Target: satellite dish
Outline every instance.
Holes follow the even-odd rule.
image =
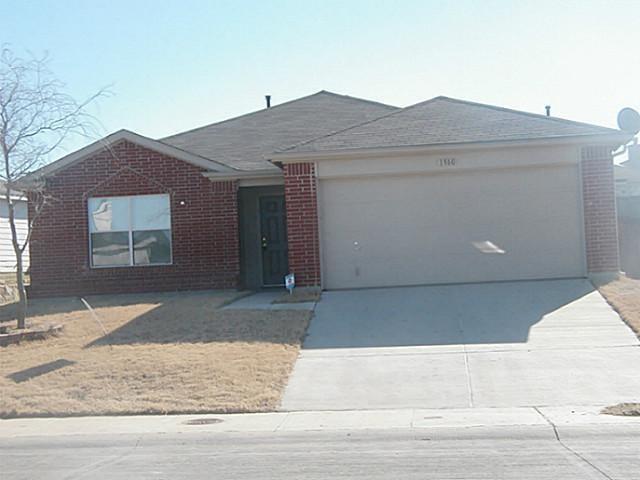
[[[632,108],[627,107],[622,109],[619,113],[617,117],[617,122],[620,129],[626,132],[634,134],[634,135],[640,131],[640,115],[637,111]]]

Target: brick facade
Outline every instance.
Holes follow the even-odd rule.
[[[47,194],[54,199],[37,220],[30,244],[31,266],[31,296],[43,296],[223,288],[237,288],[239,280],[239,234],[237,181],[212,182],[203,176],[201,168],[123,140],[112,147],[61,170],[47,180]],[[90,268],[87,202],[89,197],[152,194],[169,193],[171,201],[173,265],[147,266],[100,268]],[[617,224],[611,148],[604,146],[582,147],[581,169],[582,173],[587,266],[589,273],[614,272],[619,270]],[[316,171],[313,163],[284,164],[285,192],[289,270],[295,273],[297,286],[319,286],[321,281],[320,251]]]
[[[581,163],[583,190],[583,196],[587,265],[588,273],[618,272],[619,265],[618,235],[615,196],[614,171],[611,147],[603,146],[589,146],[581,149]]]
[[[202,169],[182,161],[144,148],[127,141],[123,141],[65,169],[47,179],[47,194],[56,200],[47,206],[36,222],[30,244],[31,266],[30,272],[31,282],[30,292],[32,296],[81,295],[96,293],[140,292],[217,288],[234,288],[238,285],[239,257],[237,183],[232,181],[212,182],[201,175]],[[172,241],[173,264],[165,266],[144,266],[101,268],[90,268],[87,201],[89,197],[152,194],[169,193],[171,201]]]
[[[296,274],[296,286],[320,286],[320,279],[319,231],[318,222],[317,187],[315,172],[315,165],[311,163],[284,164],[286,216],[287,222],[289,270]]]

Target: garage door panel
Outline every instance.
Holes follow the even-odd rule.
[[[359,287],[567,277],[584,275],[577,168],[573,166],[542,168],[478,172],[466,174],[422,175],[341,179],[324,179],[320,181],[321,233],[324,283],[327,288],[355,288]]]

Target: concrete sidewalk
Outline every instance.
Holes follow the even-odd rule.
[[[0,438],[63,436],[70,435],[93,435],[207,432],[211,433],[254,432],[259,433],[274,432],[409,429],[417,430],[468,429],[526,426],[538,428],[531,431],[553,433],[554,428],[586,426],[622,425],[638,429],[640,435],[640,417],[622,417],[598,414],[603,406],[585,407],[491,408],[455,409],[410,409],[342,411],[311,411],[244,414],[91,417],[15,419],[0,420]],[[197,424],[189,424],[195,420]]]
[[[316,302],[282,303],[273,303],[283,295],[284,291],[282,288],[278,290],[273,290],[257,292],[243,297],[223,307],[223,310],[296,310],[311,311],[315,308]]]

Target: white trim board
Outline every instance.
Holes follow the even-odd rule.
[[[317,160],[340,158],[365,158],[413,155],[420,153],[445,153],[457,151],[522,147],[523,148],[532,148],[541,146],[564,145],[577,145],[581,146],[602,145],[609,145],[617,147],[628,142],[634,136],[622,132],[614,134],[547,137],[536,139],[488,141],[407,146],[376,147],[368,148],[296,152],[292,151],[281,151],[265,157],[272,162],[291,163],[307,162]]]
[[[223,172],[204,172],[201,174],[213,182],[218,181],[237,181],[240,187],[279,185],[284,185],[284,172],[273,169],[267,170],[245,171]]]

